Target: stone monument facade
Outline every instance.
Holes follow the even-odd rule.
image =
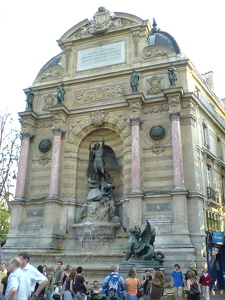
[[[21,124],[21,149],[16,192],[12,207],[10,230],[4,252],[5,258],[9,258],[24,250],[31,252],[32,263],[51,265],[59,260],[74,266],[82,265],[91,278],[97,267],[99,279],[104,275],[112,264],[119,263],[124,258],[128,229],[136,225],[143,229],[147,220],[156,227],[155,247],[165,255],[165,268],[169,274],[175,262],[179,263],[184,269],[194,265],[200,270],[206,262],[204,237],[209,225],[205,214],[213,214],[218,217],[219,230],[223,231],[224,215],[222,208],[222,197],[224,190],[220,183],[221,177],[224,185],[225,167],[224,156],[225,132],[224,109],[211,89],[197,72],[188,58],[182,54],[177,43],[171,35],[158,29],[154,23],[153,28],[148,21],[127,13],[112,13],[101,6],[91,20],[83,20],[67,31],[58,41],[61,52],[46,63],[39,72],[32,86],[33,102],[25,111],[19,113]],[[89,142],[99,140],[100,133],[104,135],[106,144],[114,150],[120,168],[119,173],[106,163],[107,169],[113,179],[113,198],[117,219],[112,222],[108,217],[108,204],[88,200],[89,187],[86,173],[89,157]],[[168,77],[168,71],[171,66],[176,70],[176,80]],[[218,198],[214,198],[206,193],[208,187],[218,192]],[[134,70],[138,77],[138,83],[130,80]],[[217,148],[219,142],[221,147]]]

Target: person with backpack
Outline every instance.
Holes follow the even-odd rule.
[[[107,276],[106,277],[103,283],[102,288],[102,294],[107,296],[109,300],[117,300],[117,299],[121,300],[125,300],[126,298],[126,289],[123,277],[119,274],[119,267],[118,265],[114,265],[111,267],[112,273]]]

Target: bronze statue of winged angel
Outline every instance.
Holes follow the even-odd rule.
[[[120,169],[114,150],[109,146],[105,145],[105,141],[104,136],[101,132],[100,134],[102,137],[102,145],[100,145],[99,141],[90,141],[89,146],[89,152],[90,150],[88,166],[86,173],[90,182],[91,180],[96,181],[98,189],[101,189],[101,183],[103,179],[105,183],[112,184],[112,178],[105,168],[106,160],[115,171],[119,171]],[[94,143],[94,145],[92,148],[92,143]]]

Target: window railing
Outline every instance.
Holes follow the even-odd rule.
[[[213,200],[214,201],[218,203],[219,203],[219,193],[218,191],[213,189],[214,188],[208,187],[207,188],[207,199]]]

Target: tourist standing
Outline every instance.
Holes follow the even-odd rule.
[[[0,270],[0,284],[2,280],[2,279],[6,277],[7,276],[7,272],[6,265],[5,263],[1,263]]]
[[[144,293],[143,300],[147,300],[148,298],[148,292],[147,288],[150,280],[151,282],[152,278],[152,275],[151,277],[150,271],[151,270],[147,269],[145,270],[145,274],[142,279],[141,285],[142,285],[144,289]]]
[[[63,263],[60,261],[58,261],[57,266],[58,264],[58,268],[55,275],[55,283],[56,285],[60,285],[61,283],[61,278],[64,271],[62,267]]]
[[[125,299],[126,297],[126,289],[123,277],[119,274],[119,267],[118,265],[114,265],[111,267],[112,273],[107,276],[106,277],[103,283],[102,288],[103,289],[102,294],[108,296],[108,299],[110,300]]]
[[[186,288],[185,288],[188,294],[188,296],[187,300],[200,300],[200,295],[201,293],[200,286],[197,279],[196,273],[194,271],[190,271],[189,274],[189,278],[187,280],[187,284]],[[190,292],[193,287],[197,293],[195,295],[190,293]]]
[[[136,272],[135,268],[131,267],[128,272],[128,278],[125,279],[125,283],[127,296],[127,300],[138,300],[139,298],[137,296],[138,288],[140,284],[139,278],[138,280],[136,276]]]
[[[22,264],[22,271],[31,279],[30,290],[32,296],[28,299],[31,300],[35,300],[37,297],[39,295],[46,285],[48,281],[45,276],[29,263],[30,259],[29,253],[25,252],[23,252],[18,255],[18,256]],[[36,283],[39,283],[39,285],[34,294],[34,291]]]
[[[162,297],[164,292],[165,284],[165,280],[163,272],[159,271],[155,271],[153,277],[152,281],[149,281],[149,284],[147,289],[151,300],[161,300]]]
[[[202,285],[203,290],[203,294],[206,300],[210,300],[210,284],[212,280],[212,279],[209,273],[208,274],[208,270],[206,269],[207,268],[203,269],[203,272],[200,278],[200,282]]]
[[[43,298],[46,300],[51,300],[52,298],[52,294],[54,290],[54,286],[55,278],[56,268],[51,266],[50,271],[47,277],[48,281],[45,287],[44,296]]]
[[[171,275],[171,279],[170,286],[173,287],[174,287],[175,298],[176,300],[180,300],[182,297],[182,293],[183,279],[183,275],[181,270],[179,264],[175,264],[174,267],[175,270],[173,271]]]
[[[72,270],[68,276],[65,281],[65,285],[64,300],[72,300],[76,295],[76,291],[74,291],[73,286],[74,281],[76,273],[76,272]]]
[[[30,294],[30,290],[31,280],[29,276],[24,272],[21,269],[22,264],[19,258],[15,258],[11,259],[8,265],[8,270],[10,273],[8,280],[8,283],[5,296],[7,300],[27,300]]]
[[[76,292],[76,296],[77,300],[85,300],[86,298],[87,288],[84,277],[82,275],[83,269],[80,265],[77,269],[77,276],[76,274],[74,282],[75,280],[74,288]]]

